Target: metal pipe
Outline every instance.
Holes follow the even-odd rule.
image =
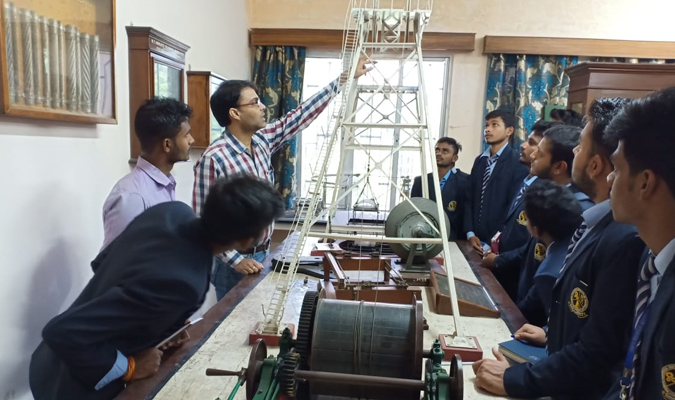
[[[421,390],[425,390],[425,383],[420,380],[415,380],[396,378],[362,375],[322,372],[298,370],[295,374],[296,379],[301,379],[309,381],[321,381],[333,383],[343,383],[352,385],[385,386],[408,389]]]

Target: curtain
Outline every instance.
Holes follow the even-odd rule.
[[[569,86],[569,77],[563,73],[565,69],[578,63],[578,57],[572,56],[516,55],[509,54],[491,54],[488,60],[488,72],[485,114],[497,109],[502,109],[517,116],[517,125],[512,139],[514,143],[518,144],[525,140],[533,124],[539,119],[543,117],[543,108],[548,105],[566,106]]]
[[[260,98],[267,108],[267,121],[278,119],[301,104],[306,51],[305,47],[277,46],[257,46],[253,70],[253,81],[257,87]],[[272,156],[272,164],[275,176],[275,186],[282,196],[287,209],[292,208],[295,195],[295,176],[297,145],[297,138],[296,136]]]

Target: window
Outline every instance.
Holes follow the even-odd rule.
[[[332,102],[327,111],[301,133],[297,171],[298,193],[305,198],[312,178],[320,172],[321,164],[318,158],[319,151],[330,135],[331,123],[336,102]],[[444,132],[447,91],[446,83],[449,76],[449,60],[424,60],[424,76],[427,93],[428,134],[433,142]],[[380,94],[375,96],[361,95],[363,107],[359,108],[356,120],[360,122],[367,120],[373,123],[386,122],[401,122],[417,114],[410,111],[417,107],[414,94],[385,96]],[[340,209],[351,209],[355,203],[373,198],[378,203],[380,211],[386,211],[399,202],[399,193],[381,171],[374,171],[367,183],[362,183],[359,188],[340,202]],[[414,177],[421,174],[420,152],[403,150],[390,154],[391,150],[370,150],[370,154],[376,162],[390,155],[381,165],[381,169],[387,172],[400,188],[407,180],[410,188]],[[416,87],[418,78],[417,64],[410,62],[405,63],[405,71],[399,72],[401,60],[382,60],[377,62],[377,69],[358,80],[361,87],[373,86],[385,79],[394,87]],[[343,71],[341,59],[317,58],[307,58],[305,68],[303,100],[308,99]],[[348,150],[344,156],[343,179],[337,179],[342,190],[369,169],[373,170],[375,164],[363,149]],[[389,146],[406,140],[412,130],[375,129],[354,131],[360,143]],[[328,171],[327,195],[329,200],[334,189],[340,156],[340,147],[338,142],[334,148]],[[432,155],[427,162],[427,172],[431,167]],[[415,146],[415,142],[409,141],[405,144]]]

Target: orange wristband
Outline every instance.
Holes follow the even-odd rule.
[[[128,363],[128,368],[126,372],[122,377],[123,382],[130,382],[133,377],[135,370],[135,361],[133,357],[127,357]]]

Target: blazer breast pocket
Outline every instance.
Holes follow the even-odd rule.
[[[574,280],[569,288],[572,288],[568,291],[567,306],[570,312],[580,319],[584,319],[588,317],[591,300],[591,288],[587,282],[579,278],[575,273]]]

